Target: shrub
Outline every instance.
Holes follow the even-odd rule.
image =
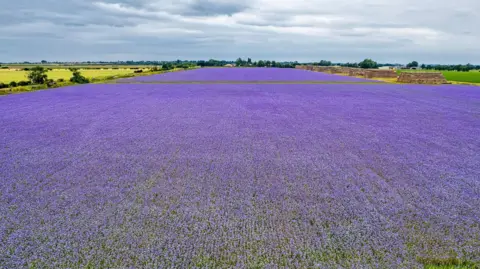
[[[19,86],[27,86],[31,84],[31,82],[29,81],[20,81],[16,84]]]
[[[2,66],[1,69],[8,69],[10,67],[6,66]]]
[[[74,83],[84,84],[89,83],[89,81],[86,77],[82,76],[78,68],[70,68],[69,70],[71,71],[73,76],[71,77],[70,81]]]
[[[142,73],[144,71],[140,69],[141,70],[135,70],[134,73]]]
[[[24,71],[29,71],[31,69],[27,68],[23,68]]]
[[[56,82],[52,79],[48,79],[47,81],[46,79],[46,84],[48,87],[52,87],[56,85]]]
[[[45,69],[46,68],[40,66],[36,66],[36,67],[30,69],[30,71],[27,76],[33,84],[44,84],[48,77],[46,73],[49,71]]]
[[[5,88],[9,87],[8,86],[7,84],[0,82],[0,89]]]
[[[17,87],[17,82],[13,81],[9,83],[9,86],[12,87]]]
[[[66,81],[62,78],[58,79],[57,78],[57,82],[61,83]]]

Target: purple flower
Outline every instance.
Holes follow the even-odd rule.
[[[442,86],[341,84],[309,85],[228,85],[93,84],[0,97],[0,268],[48,267],[57,268],[101,267],[108,268],[243,268],[247,267],[326,268],[418,268],[423,263],[442,261],[479,263],[480,213],[480,139],[480,92],[477,87],[446,85]],[[264,69],[263,79],[277,79],[284,75],[292,79],[306,79],[295,70]],[[238,79],[235,68],[224,76]],[[191,72],[218,72],[213,69],[202,69]],[[185,73],[171,73],[182,80]]]

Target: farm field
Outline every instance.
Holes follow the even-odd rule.
[[[122,82],[185,82],[200,81],[204,82],[213,81],[297,81],[312,81],[335,82],[379,82],[377,81],[346,76],[294,69],[278,68],[201,68],[185,72],[169,73],[149,76],[145,76],[133,78],[129,78],[118,80]]]
[[[343,84],[290,85],[274,84],[223,85],[201,84],[88,84],[0,97],[0,268],[280,268],[422,268],[430,264],[463,264],[465,269],[480,264],[480,138],[480,92],[476,86],[447,85]],[[224,70],[225,77],[237,78],[234,69]],[[300,76],[291,68],[284,76]]]
[[[99,70],[89,69],[84,70],[80,70],[82,74],[88,78],[101,77],[115,75],[119,75],[133,73],[134,70],[126,69]],[[16,71],[4,69],[0,69],[0,82],[6,83],[10,83],[12,81],[16,81],[16,82],[24,80],[28,80],[27,75],[29,71]],[[67,80],[71,78],[72,74],[71,70],[65,69],[53,69],[47,73],[48,78],[57,80],[61,78]]]
[[[480,83],[480,73],[478,70],[467,72],[447,71],[439,71],[431,70],[433,71],[425,70],[420,70],[420,72],[441,72],[448,81],[461,82],[476,83]],[[402,70],[398,72],[413,72],[410,70],[407,71]],[[419,72],[417,71],[413,71],[414,72]]]

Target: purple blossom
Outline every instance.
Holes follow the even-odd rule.
[[[340,75],[302,70],[298,69],[276,68],[202,68],[192,70],[166,73],[162,74],[123,79],[120,79],[119,82],[162,82],[169,81],[174,82],[211,81],[229,81],[233,82],[240,81],[283,81],[287,82],[296,81],[312,81],[335,82],[379,82],[376,81]]]
[[[92,84],[0,97],[0,268],[46,267],[59,268],[184,268],[188,267],[343,268],[418,268],[422,258],[439,259],[456,255],[458,259],[480,263],[480,119],[480,92],[478,87],[463,86],[377,85],[202,85]]]

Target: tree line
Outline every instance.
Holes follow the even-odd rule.
[[[419,68],[427,70],[452,71],[467,72],[473,70],[480,70],[480,65],[475,65],[469,64],[463,65],[459,64],[455,65],[437,65],[427,64],[429,65],[423,64],[419,65],[418,61],[413,61],[402,67],[407,68]],[[358,63],[332,63],[331,61],[323,60],[316,62],[311,63],[312,65],[321,66],[334,66],[353,67],[358,68],[373,69],[384,66],[400,66],[397,64],[392,64],[388,63],[384,64],[377,63],[377,62],[371,59],[366,59]]]
[[[278,62],[274,60],[264,60],[254,61],[250,58],[245,59],[239,58],[235,61],[218,60],[212,59],[207,60],[209,61],[202,60],[196,61],[196,65],[202,67],[222,67],[230,64],[234,65],[238,67],[266,67],[289,68],[293,68],[300,63],[296,62],[298,61],[292,62]]]
[[[321,66],[339,66],[357,68],[373,69],[381,66],[383,65],[379,64],[371,59],[366,59],[358,63],[348,63],[350,62],[344,63],[332,63],[331,61],[323,60],[322,60],[318,62],[313,62],[312,65]]]

